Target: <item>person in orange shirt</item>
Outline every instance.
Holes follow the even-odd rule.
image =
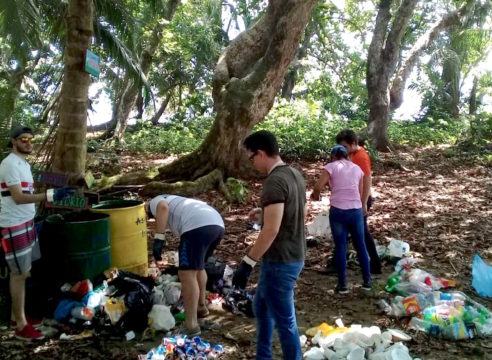
[[[381,274],[381,263],[374,240],[368,228],[367,221],[368,212],[372,204],[371,189],[372,184],[371,169],[371,163],[370,158],[366,150],[361,146],[359,146],[356,133],[350,129],[345,129],[338,133],[335,139],[338,144],[344,146],[347,150],[351,161],[360,167],[364,174],[363,181],[363,188],[361,197],[363,214],[364,216],[364,237],[366,246],[370,259],[370,263],[371,273],[376,274]]]

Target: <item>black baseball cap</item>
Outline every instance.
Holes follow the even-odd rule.
[[[10,139],[14,139],[18,138],[20,135],[25,134],[29,134],[34,135],[34,133],[32,129],[28,127],[22,126],[18,126],[14,128],[11,131]],[[13,146],[12,141],[10,140],[8,144],[7,143],[7,147],[12,148]]]

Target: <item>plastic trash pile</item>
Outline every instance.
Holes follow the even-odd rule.
[[[172,360],[177,359],[198,360],[217,359],[221,357],[224,352],[224,349],[222,345],[217,345],[213,346],[209,343],[204,341],[198,336],[189,339],[184,335],[177,335],[174,337],[165,337],[159,346],[150,350],[146,355],[139,355],[138,360]]]
[[[382,332],[378,326],[365,327],[358,325],[352,325],[348,328],[343,326],[340,319],[337,320],[338,327],[333,327],[324,322],[317,327],[306,330],[306,335],[312,336],[311,342],[314,346],[304,353],[305,360],[320,360],[324,359],[335,360],[343,359],[356,360],[362,360],[366,359],[375,360],[413,360],[408,349],[401,341],[411,339],[407,335],[396,330],[390,330]]]
[[[411,259],[402,259],[395,266],[396,271],[388,280],[387,291],[398,292],[406,296],[396,296],[390,305],[382,299],[378,304],[387,315],[397,317],[412,316],[410,323],[411,328],[428,333],[429,335],[451,340],[460,340],[492,336],[492,315],[488,309],[461,292],[443,292],[435,290],[454,285],[453,281],[435,277],[420,269],[412,268],[417,261]]]
[[[400,259],[395,266],[395,272],[389,277],[385,290],[391,293],[395,292],[402,295],[406,295],[416,293],[428,292],[445,288],[454,287],[456,284],[455,280],[451,279],[450,280],[436,277],[426,271],[413,267],[420,260],[409,258]]]

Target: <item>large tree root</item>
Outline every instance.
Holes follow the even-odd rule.
[[[140,193],[143,196],[155,196],[167,193],[185,196],[192,196],[217,188],[222,192],[228,201],[233,200],[226,186],[223,181],[223,173],[218,169],[216,169],[194,181],[181,181],[173,183],[168,183],[153,181],[144,186]]]
[[[93,190],[100,192],[111,188],[116,185],[139,185],[146,184],[152,181],[159,173],[157,168],[152,168],[148,170],[124,174],[120,174],[109,177],[104,177],[96,182]]]
[[[106,191],[117,185],[135,185],[136,188],[139,185],[144,185],[139,192],[140,195],[149,197],[166,193],[187,196],[193,196],[214,189],[218,189],[230,203],[243,201],[244,197],[244,190],[242,190],[242,185],[238,186],[238,180],[232,179],[224,183],[224,174],[221,170],[217,168],[200,177],[193,181],[180,181],[171,183],[156,181],[159,177],[159,171],[156,167],[152,169],[128,174],[122,174],[109,177],[104,177],[96,182],[94,189],[99,192]]]

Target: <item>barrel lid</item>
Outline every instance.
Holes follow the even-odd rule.
[[[100,220],[104,220],[109,219],[109,215],[102,213],[95,213],[88,211],[83,211],[79,212],[75,212],[64,214],[57,214],[49,215],[44,221],[48,223],[77,223],[92,222]]]
[[[109,210],[126,209],[134,207],[142,206],[144,202],[137,200],[129,200],[119,199],[116,199],[112,200],[106,200],[102,201],[97,204],[92,206],[92,210]]]

